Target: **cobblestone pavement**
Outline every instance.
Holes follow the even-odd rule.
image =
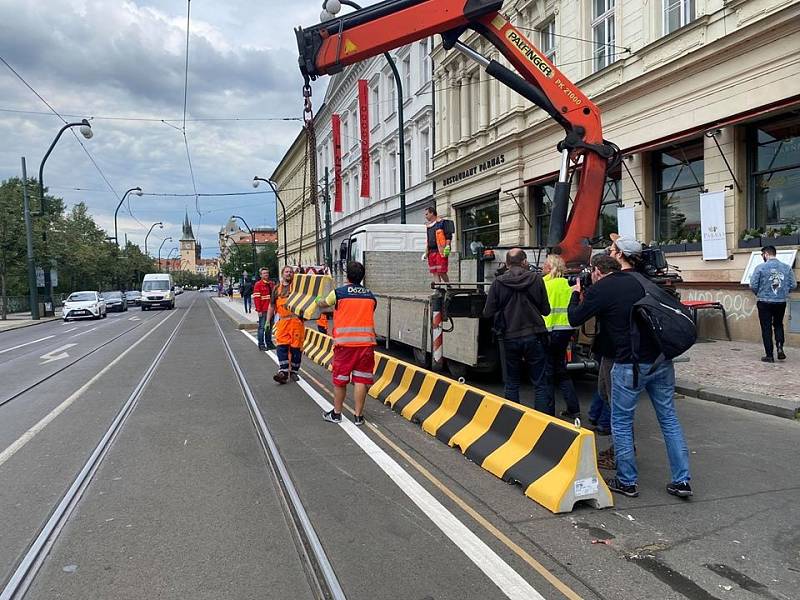
[[[685,354],[691,359],[687,362],[676,363],[676,375],[679,380],[711,387],[792,400],[800,400],[800,349],[786,348],[787,357],[786,361],[777,361],[773,364],[759,362],[764,348],[758,343],[735,341],[731,342],[717,340],[698,343]]]

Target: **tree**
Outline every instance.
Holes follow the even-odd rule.
[[[4,182],[0,187],[0,318],[6,320],[7,310],[7,295],[9,279],[16,279],[24,275],[25,259],[25,237],[21,188],[22,180],[15,178]]]

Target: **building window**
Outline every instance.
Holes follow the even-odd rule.
[[[431,78],[429,52],[430,51],[429,38],[426,38],[420,41],[419,49],[420,53],[420,64],[421,86],[428,82]]]
[[[556,40],[555,19],[553,18],[540,26],[540,46],[544,54],[551,62],[555,63],[556,59]]]
[[[617,210],[620,205],[622,195],[621,176],[621,167],[619,166],[607,174],[598,221],[597,236],[603,240],[610,240],[610,233],[618,233],[618,227]]]
[[[431,159],[430,136],[428,129],[421,131],[420,136],[420,141],[422,149],[423,160],[422,167],[422,173],[425,177],[429,174],[431,167]]]
[[[695,0],[662,0],[663,13],[664,33],[666,35],[686,25],[695,19]]]
[[[404,145],[405,172],[406,182],[407,187],[412,187],[412,175],[413,171],[412,167],[413,163],[412,146],[411,141],[407,141]]]
[[[387,118],[391,116],[395,113],[397,103],[396,96],[395,83],[393,75],[389,74],[386,77],[386,82],[388,93],[388,112],[386,116]]]
[[[345,213],[351,213],[350,206],[351,200],[350,183],[349,179],[345,179],[343,183],[343,208]]]
[[[748,151],[750,178],[749,220],[752,226],[767,229],[786,229],[786,234],[791,234],[800,224],[800,115],[787,115],[753,126],[748,133]]]
[[[496,194],[490,198],[459,210],[460,238],[462,245],[462,256],[467,257],[473,255],[469,245],[474,241],[481,241],[486,248],[499,246],[499,202]]]
[[[380,103],[380,95],[378,82],[374,82],[371,87],[370,92],[371,99],[370,104],[370,111],[371,127],[373,128],[378,125],[381,116]]]
[[[360,130],[358,122],[358,110],[356,105],[351,108],[351,122],[352,138],[350,142],[350,146],[351,150],[357,146],[360,142]]]
[[[349,114],[346,113],[341,116],[342,132],[342,153],[345,154],[348,152],[351,144],[350,129],[350,121]]]
[[[397,153],[393,151],[389,153],[389,196],[394,196],[397,192]]]
[[[653,162],[655,187],[655,220],[656,240],[661,242],[684,243],[696,239],[700,229],[700,206],[699,197],[703,188],[704,174],[703,140],[699,139],[655,153]]]
[[[353,198],[354,205],[357,209],[359,205],[360,193],[360,179],[358,174],[355,174],[353,178],[353,193],[354,191]]]
[[[593,50],[594,56],[594,70],[599,71],[614,62],[615,58],[614,50],[615,38],[615,0],[593,0],[593,13],[592,28],[594,48]]]
[[[532,233],[532,246],[543,247],[547,245],[551,214],[555,188],[555,181],[551,181],[540,184],[531,187],[531,209],[533,230]]]
[[[401,66],[402,79],[405,96],[406,98],[410,97],[411,91],[412,91],[411,84],[411,58],[409,53],[402,61]]]
[[[379,158],[373,158],[373,165],[372,174],[374,189],[373,194],[373,198],[377,200],[381,199],[382,195],[381,184],[381,163]]]

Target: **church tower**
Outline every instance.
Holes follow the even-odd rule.
[[[188,210],[185,215],[180,242],[181,264],[179,269],[193,273],[197,273],[197,263],[200,252],[200,247],[194,236],[191,223],[188,219]]]

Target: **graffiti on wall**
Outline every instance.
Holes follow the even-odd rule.
[[[728,319],[738,320],[747,319],[756,314],[757,310],[756,299],[755,295],[747,291],[721,290],[714,291],[708,290],[683,290],[681,294],[682,299],[693,301],[716,302],[721,303],[727,314]]]

